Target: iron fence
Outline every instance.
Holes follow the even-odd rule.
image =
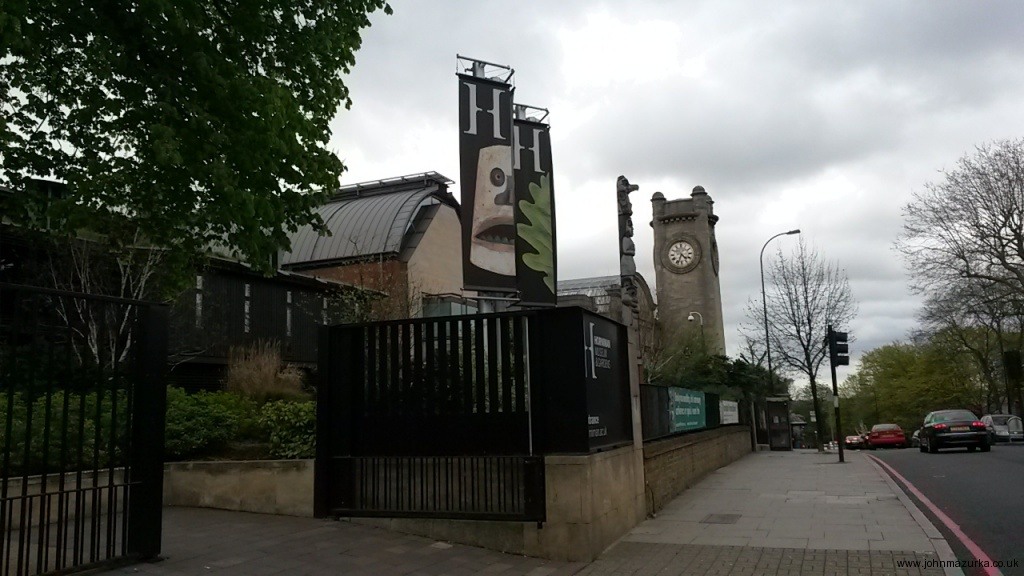
[[[112,561],[156,556],[160,549],[164,401],[163,372],[166,365],[166,312],[162,307],[142,302],[5,284],[0,284],[0,527],[0,576],[22,576],[73,571]]]
[[[313,511],[316,516],[376,516],[481,519],[542,522],[546,519],[543,454],[584,454],[613,449],[632,443],[626,328],[578,307],[464,316],[415,319],[321,328]]]
[[[543,520],[543,466],[539,458],[530,456],[531,431],[528,382],[529,316],[518,313],[405,320],[324,328],[320,343],[322,384],[318,389],[317,516],[338,515]]]
[[[379,517],[441,517],[458,519],[495,520],[522,519],[543,520],[544,469],[542,456],[420,456],[416,457],[348,457],[334,460],[341,477],[353,479],[344,488],[332,511],[340,515]]]

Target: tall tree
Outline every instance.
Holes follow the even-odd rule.
[[[906,430],[911,431],[921,426],[924,416],[930,411],[948,408],[966,408],[977,411],[984,401],[985,385],[975,366],[958,345],[952,345],[949,339],[932,336],[907,343],[893,343],[866,352],[861,358],[861,367],[856,376],[848,379],[846,390],[851,396],[844,404],[852,418],[865,421],[868,427],[873,423],[897,423]]]
[[[778,359],[780,368],[808,380],[815,414],[818,438],[825,438],[825,420],[819,400],[818,373],[828,354],[825,339],[829,323],[838,329],[847,327],[856,314],[857,310],[845,271],[810,247],[802,238],[790,256],[786,257],[780,249],[769,262],[767,272],[770,286],[766,291],[766,298],[769,335],[773,357]],[[749,323],[754,326],[754,320],[763,314],[752,304],[748,308]]]
[[[1024,299],[1024,139],[997,142],[978,147],[974,154],[962,157],[954,169],[945,171],[940,182],[927,184],[923,191],[915,193],[911,202],[904,207],[904,230],[896,245],[906,258],[916,290],[925,292],[955,280],[974,279],[982,286],[1001,285],[1018,299]]]
[[[339,106],[352,104],[342,76],[351,69],[370,12],[391,9],[384,0],[210,0],[140,1],[7,0],[0,7],[0,183],[17,193],[6,197],[5,216],[18,221],[45,212],[52,224],[71,232],[85,227],[105,236],[104,223],[128,219],[150,243],[187,256],[203,252],[213,241],[226,246],[257,268],[270,269],[272,255],[288,245],[288,232],[306,224],[322,225],[314,212],[323,191],[335,187],[344,168],[338,157],[328,149],[329,123]],[[33,177],[66,182],[66,192],[45,202],[26,192]]]
[[[943,341],[973,362],[979,376],[985,384],[986,396],[982,412],[1002,411],[1004,404],[1012,410],[1015,402],[1019,400],[1020,391],[1013,388],[1003,363],[1004,353],[1010,350],[1020,350],[1024,331],[1024,310],[1020,300],[1007,293],[1005,285],[985,285],[977,279],[960,279],[945,286],[931,290],[919,315],[924,329],[932,340]]]
[[[895,246],[905,257],[914,290],[927,298],[922,318],[933,333],[956,339],[961,349],[970,353],[987,383],[986,410],[1000,404],[1005,397],[1009,406],[1021,398],[1020,390],[1011,390],[1001,363],[1003,351],[1020,349],[1024,304],[1024,139],[998,141],[977,147],[973,154],[964,155],[953,169],[944,171],[941,181],[927,184],[904,208],[904,229]]]

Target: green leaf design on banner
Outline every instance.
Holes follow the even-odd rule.
[[[545,173],[540,179],[540,183],[530,183],[528,187],[532,201],[522,200],[518,203],[521,210],[531,224],[521,223],[517,225],[517,234],[537,252],[523,254],[521,258],[527,267],[544,275],[544,283],[553,294],[555,292],[554,279],[554,265],[552,241],[552,215],[551,190],[549,178]]]

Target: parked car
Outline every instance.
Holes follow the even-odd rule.
[[[918,429],[913,432],[911,437],[910,446],[913,447],[920,447],[920,440],[919,436],[922,429]]]
[[[851,435],[845,437],[844,445],[846,449],[859,449],[863,447],[863,441],[861,435]]]
[[[989,451],[991,447],[988,431],[985,424],[981,421],[969,410],[942,410],[929,413],[926,417],[920,435],[920,451],[934,453],[943,448],[958,447],[967,447],[968,451],[973,451],[978,448],[985,452]]]
[[[906,438],[904,432],[898,424],[885,423],[874,425],[868,434],[866,440],[866,447],[872,450],[881,447],[893,447],[902,448],[906,446]]]
[[[1020,441],[1024,440],[1024,428],[1021,423],[1021,418],[1013,415],[1001,414],[991,414],[982,416],[981,420],[986,426],[989,436],[990,443]]]

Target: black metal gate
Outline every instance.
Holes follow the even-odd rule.
[[[315,515],[417,517],[543,521],[545,517],[543,458],[533,454],[531,418],[530,357],[531,313],[517,313],[418,319],[324,328],[321,334],[321,380],[318,390],[318,429]]]
[[[0,536],[0,576],[25,576],[78,570],[104,563],[157,556],[160,552],[164,425],[167,314],[164,307],[143,302],[0,284]]]
[[[630,364],[625,326],[579,308],[566,308],[323,327],[320,334],[314,510],[316,516],[374,516],[536,521],[546,520],[544,455],[583,454],[613,449],[633,443],[629,381]]]

